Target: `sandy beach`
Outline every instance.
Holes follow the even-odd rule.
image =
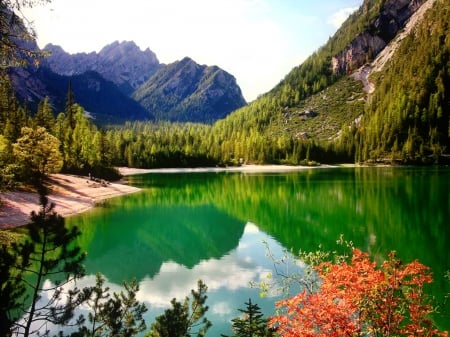
[[[121,167],[118,168],[119,172],[124,176],[143,174],[150,173],[179,173],[212,172],[240,172],[255,173],[262,172],[260,173],[277,172],[283,172],[304,170],[314,168],[324,168],[337,167],[335,166],[326,165],[314,166],[300,166],[278,165],[244,165],[240,166],[220,167],[211,167],[189,168],[172,168],[150,169],[144,169]]]
[[[65,217],[83,212],[95,206],[99,201],[110,198],[130,193],[138,192],[141,189],[127,185],[123,182],[102,184],[92,181],[85,177],[63,174],[54,174],[50,176],[51,191],[48,199],[55,204],[55,211],[59,214]],[[10,228],[27,224],[30,220],[30,213],[33,211],[39,211],[39,198],[36,193],[22,192],[6,192],[0,194],[0,198],[2,202],[0,209],[0,229]],[[234,172],[256,173],[283,172],[310,169],[311,167],[279,165],[244,165],[237,167],[183,168],[151,169],[141,169],[122,167],[118,168],[120,173],[124,176],[152,173],[225,172],[223,171]],[[319,166],[313,168],[325,168],[330,166]]]
[[[95,204],[102,200],[130,193],[139,192],[138,188],[127,185],[123,183],[109,183],[103,184],[89,180],[88,177],[84,177],[62,174],[54,174],[50,176],[51,180],[51,191],[48,199],[55,204],[55,211],[59,214],[65,217],[83,212],[95,206]],[[30,219],[30,213],[33,211],[39,211],[39,198],[36,193],[22,192],[8,192],[0,194],[0,198],[3,204],[0,207],[0,229],[10,228],[27,224]]]

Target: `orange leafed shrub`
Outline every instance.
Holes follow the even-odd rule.
[[[279,301],[277,307],[281,313],[270,318],[270,325],[275,328],[282,337],[319,336],[421,336],[447,336],[447,332],[439,332],[429,317],[433,310],[423,289],[424,285],[431,283],[432,279],[430,269],[417,261],[406,264],[402,264],[396,257],[394,253],[389,254],[389,258],[378,268],[374,262],[370,261],[368,254],[353,248],[351,261],[338,263],[323,262],[314,267],[322,282],[319,291],[312,293],[304,291],[290,298]]]

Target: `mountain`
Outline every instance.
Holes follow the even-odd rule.
[[[25,67],[20,68],[16,68],[9,72],[17,96],[23,101],[27,101],[31,110],[36,110],[37,104],[47,96],[49,97],[55,114],[65,110],[66,99],[70,81],[75,95],[75,101],[87,110],[97,124],[120,123],[130,120],[150,120],[154,118],[135,101],[121,92],[115,84],[106,80],[96,72],[89,71],[79,75],[66,76],[57,74],[46,67]]]
[[[199,65],[190,58],[186,58],[163,67],[146,82],[136,90],[133,96],[143,107],[158,119],[165,120],[187,122],[204,122],[211,123],[226,116],[231,112],[245,105],[245,101],[234,77],[225,71],[216,66]]]
[[[57,74],[68,76],[79,75],[89,71],[94,71],[98,73],[107,80],[114,82],[123,93],[129,95],[157,71],[162,66],[159,62],[155,54],[149,49],[142,51],[134,42],[130,41],[119,42],[117,41],[104,47],[98,52],[70,54],[66,52],[59,46],[49,44],[45,46],[44,51],[49,52],[50,56],[43,61],[43,65],[47,67]]]
[[[150,120],[154,118],[136,102],[121,92],[113,82],[106,80],[100,75],[93,71],[88,71],[82,74],[70,76],[64,76],[56,74],[43,66],[37,73],[39,78],[45,83],[55,99],[52,103],[62,108],[65,104],[69,82],[70,80],[75,97],[75,101],[85,108],[94,118],[97,124],[114,123],[122,123],[128,120]]]
[[[227,141],[242,152],[233,154],[247,161],[282,161],[296,163],[304,157],[322,162],[343,161],[394,161],[424,163],[445,161],[450,148],[450,34],[450,2],[443,0],[365,0],[360,8],[346,20],[338,31],[327,42],[300,65],[293,68],[277,86],[247,106],[234,112],[214,125],[213,131],[219,142]]]
[[[132,41],[116,42],[106,46],[98,52],[70,54],[66,52],[59,46],[49,44],[43,49],[51,55],[43,60],[42,66],[57,74],[65,76],[83,76],[87,73],[96,72],[105,79],[115,84],[123,93],[139,103],[147,111],[146,120],[152,115],[159,120],[190,122],[212,123],[246,104],[239,87],[234,77],[216,66],[199,65],[189,58],[166,65],[160,64],[155,54],[149,49],[143,51]],[[79,93],[75,92],[81,103],[87,101],[91,103],[93,98],[85,99],[83,96],[90,91],[85,88]],[[122,114],[134,119],[134,116],[142,116],[142,112],[135,108],[129,113]],[[99,114],[106,115],[98,106],[88,105],[85,109],[96,110]],[[117,112],[111,115],[118,116]]]

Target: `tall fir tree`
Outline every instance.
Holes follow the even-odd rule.
[[[199,281],[197,290],[192,290],[191,293],[192,298],[186,297],[184,302],[179,302],[174,298],[171,302],[172,308],[168,309],[161,315],[156,318],[156,322],[151,325],[151,330],[145,337],[188,337],[192,336],[203,337],[212,324],[205,316],[205,315],[208,310],[208,306],[205,305],[207,297],[206,295],[207,287],[200,279]]]
[[[71,80],[69,80],[67,96],[66,97],[66,104],[64,113],[65,113],[67,121],[68,121],[69,125],[72,130],[75,128],[75,117],[76,109],[74,105],[75,105],[75,98],[74,93],[72,88],[72,84]]]
[[[269,337],[274,336],[274,331],[268,327],[268,320],[264,318],[264,316],[260,308],[257,304],[252,303],[251,299],[249,298],[248,302],[245,302],[246,308],[244,309],[238,309],[242,314],[241,316],[236,318],[232,319],[232,330],[235,337]],[[230,337],[232,336],[223,335],[222,333],[221,337]]]
[[[13,329],[17,335],[25,337],[45,333],[47,324],[64,325],[73,317],[74,309],[85,300],[85,295],[70,283],[84,276],[84,268],[82,264],[85,256],[78,247],[73,245],[73,241],[81,234],[77,227],[67,228],[64,219],[54,211],[54,204],[48,202],[46,187],[40,185],[39,189],[41,209],[38,213],[32,211],[31,218],[31,223],[27,226],[29,238],[23,242],[13,245],[13,252],[21,258],[16,266],[17,271],[23,276],[22,281],[26,286],[26,291],[29,296],[24,297],[21,304],[19,316],[14,317],[15,325]]]

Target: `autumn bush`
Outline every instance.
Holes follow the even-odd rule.
[[[319,291],[312,293],[305,290],[292,297],[277,302],[278,314],[270,318],[270,324],[282,337],[314,336],[447,336],[447,332],[440,332],[436,327],[430,317],[435,310],[424,290],[425,286],[433,281],[430,269],[417,261],[404,264],[396,257],[394,252],[390,253],[387,260],[378,267],[375,262],[371,261],[368,254],[353,248],[351,257],[349,261],[330,262],[319,262],[314,268],[321,281]]]

